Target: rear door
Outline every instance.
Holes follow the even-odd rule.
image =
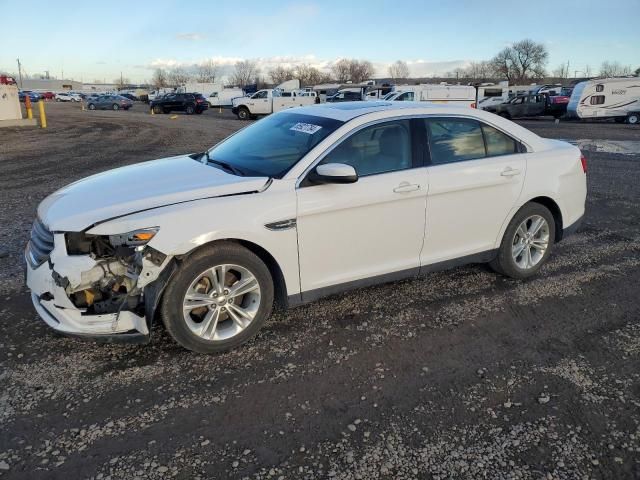
[[[425,133],[428,137],[429,155],[428,177],[429,181],[425,242],[421,257],[421,265],[427,265],[453,259],[492,251],[502,227],[519,198],[526,171],[526,154],[522,153],[522,145],[502,131],[473,119],[458,117],[432,118],[424,119]]]

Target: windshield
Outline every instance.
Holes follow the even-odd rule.
[[[221,163],[227,164],[246,176],[264,176],[280,178],[316,145],[344,123],[334,119],[287,112],[282,112],[265,118],[242,130],[211,149],[208,154],[212,164]]]

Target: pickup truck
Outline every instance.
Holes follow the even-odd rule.
[[[551,96],[542,92],[541,94],[521,95],[515,97],[506,103],[499,104],[484,110],[491,111],[506,118],[528,117],[550,115],[559,118],[565,114],[569,98],[565,96]]]
[[[312,105],[319,102],[316,92],[300,91],[283,91],[276,89],[264,89],[258,91],[250,96],[232,99],[232,112],[237,115],[240,120],[247,120],[253,118],[259,115],[266,115],[289,108]]]

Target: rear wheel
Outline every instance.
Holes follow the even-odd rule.
[[[240,120],[249,120],[251,117],[249,110],[245,107],[240,107],[238,111],[237,115]]]
[[[195,109],[193,105],[187,105],[185,109],[186,114],[189,115],[193,114],[195,111]]]
[[[640,123],[640,113],[632,113],[627,116],[627,123],[636,125]]]
[[[273,280],[267,267],[257,255],[236,243],[221,243],[195,253],[185,261],[168,286],[163,296],[161,314],[167,330],[177,343],[187,349],[202,353],[213,353],[227,350],[239,346],[255,336],[271,314],[274,296]]]
[[[503,237],[497,256],[490,264],[494,270],[504,275],[518,279],[528,278],[536,274],[548,258],[555,238],[555,222],[552,214],[546,207],[537,203],[528,203],[517,212],[509,224]]]
[[[91,102],[88,106],[88,109],[91,110],[95,110],[96,108],[94,104],[92,103]]]

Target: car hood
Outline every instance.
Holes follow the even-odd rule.
[[[269,181],[269,177],[241,177],[229,174],[215,167],[198,162],[187,156],[180,156],[141,163],[104,172],[73,183],[55,192],[43,200],[38,208],[38,215],[42,222],[52,231],[81,231],[100,222],[136,212],[178,203],[206,198],[256,192],[265,187]]]

